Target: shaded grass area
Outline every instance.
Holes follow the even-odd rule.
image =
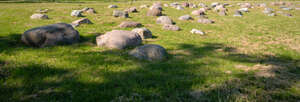
[[[110,17],[112,10],[105,8],[111,3],[89,4],[68,4],[54,4],[49,3],[45,4],[1,4],[1,9],[6,9],[6,11],[0,11],[0,14],[7,14],[0,17],[0,24],[4,26],[0,30],[0,101],[6,102],[23,101],[99,101],[103,102],[114,101],[119,102],[127,101],[142,102],[146,101],[153,102],[164,102],[168,101],[175,102],[201,102],[205,101],[209,102],[230,101],[286,101],[295,102],[300,100],[299,85],[300,87],[300,58],[298,46],[299,40],[299,12],[295,11],[291,11],[295,17],[289,18],[280,15],[272,18],[264,16],[261,12],[262,9],[253,9],[242,18],[235,18],[231,16],[237,7],[229,8],[229,16],[221,17],[210,11],[208,13],[209,18],[215,20],[217,24],[205,25],[196,23],[193,21],[182,21],[176,20],[179,16],[190,13],[193,9],[188,9],[180,12],[172,8],[164,8],[163,13],[171,17],[182,30],[177,32],[161,30],[161,25],[155,24],[155,18],[143,16],[147,13],[145,9],[140,9],[140,13],[130,14],[131,18],[127,19]],[[141,22],[146,27],[150,29],[156,37],[142,42],[145,44],[159,44],[165,47],[169,54],[167,61],[159,62],[155,62],[141,61],[131,57],[127,53],[131,48],[124,50],[111,50],[96,47],[95,41],[95,37],[113,29],[122,29],[116,27],[120,22],[125,20]],[[72,45],[66,45],[42,48],[29,47],[25,45],[20,41],[22,33],[27,29],[38,26],[60,22],[70,22],[77,19],[69,16],[70,11],[74,9],[80,9],[86,6],[95,8],[98,13],[94,15],[83,14],[95,24],[91,25],[83,25],[77,28],[81,35],[81,39],[80,43]],[[29,17],[36,9],[45,8],[45,5],[51,10],[48,14],[51,20],[30,20]],[[188,32],[193,28],[203,29],[208,34],[205,36],[192,35]],[[125,3],[119,3],[120,10],[125,9],[129,6]],[[133,6],[138,6],[144,3],[138,3]],[[18,8],[8,8],[13,5]],[[133,28],[125,28],[125,30],[130,30]]]

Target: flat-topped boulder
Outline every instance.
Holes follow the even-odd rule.
[[[170,25],[174,24],[173,20],[171,19],[167,16],[161,16],[157,18],[156,23],[159,24],[170,24]]]
[[[80,35],[79,37],[79,32],[73,28],[70,24],[62,23],[58,23],[56,24],[49,25],[33,28],[28,30],[24,32],[22,36],[22,40],[25,44],[36,47],[43,47],[56,45],[67,44],[71,44],[76,43],[79,41]]]
[[[34,19],[49,19],[47,15],[43,14],[34,14],[29,18]]]
[[[167,52],[164,47],[160,46],[161,45],[151,44],[145,44],[147,45],[140,46],[130,51],[129,54],[130,55],[137,58],[141,60],[156,61],[162,61],[166,59],[167,59]]]
[[[131,31],[138,33],[141,37],[143,39],[152,38],[152,33],[149,29],[145,28],[136,28]]]
[[[113,30],[109,32],[107,32],[103,35],[98,36],[96,39],[97,45],[100,47],[105,47],[113,49],[124,49],[128,47],[134,47],[139,45],[142,44],[142,39],[138,33],[130,31],[120,30]]]
[[[142,26],[142,24],[138,22],[128,21],[124,21],[118,26],[121,28],[134,27],[138,27]]]

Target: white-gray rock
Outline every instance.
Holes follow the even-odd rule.
[[[116,5],[109,5],[108,8],[118,8],[118,6]]]
[[[164,26],[163,24],[163,29],[166,30],[179,31],[181,29],[179,27],[175,25],[165,24]]]
[[[195,34],[204,35],[205,33],[200,30],[196,29],[192,29],[190,32],[193,34]]]
[[[182,20],[192,20],[193,18],[189,15],[184,15],[182,16],[181,16],[177,19]]]

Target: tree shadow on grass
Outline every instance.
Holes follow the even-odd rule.
[[[10,52],[16,50],[20,50],[26,48],[25,44],[22,43],[21,38],[21,34],[9,34],[8,36],[2,37],[0,35],[0,53],[5,52]]]
[[[153,101],[191,102],[200,101],[215,101],[248,100],[243,98],[248,95],[246,98],[258,98],[253,100],[261,101],[265,100],[270,101],[267,97],[259,98],[265,94],[272,97],[272,90],[285,90],[292,87],[299,79],[299,68],[283,68],[270,69],[276,73],[271,77],[267,77],[255,76],[254,72],[242,73],[234,75],[238,80],[229,80],[220,85],[196,92],[191,88],[195,85],[202,85],[211,79],[207,77],[225,77],[225,74],[221,74],[216,70],[205,68],[208,67],[218,67],[223,66],[218,62],[213,60],[208,62],[194,60],[201,60],[205,57],[210,57],[243,63],[252,63],[269,64],[281,67],[286,66],[276,63],[270,63],[269,60],[273,61],[275,60],[282,63],[293,62],[298,62],[298,60],[273,56],[259,57],[251,55],[241,54],[234,52],[229,52],[235,49],[222,44],[214,43],[207,43],[202,46],[197,46],[189,44],[182,44],[178,45],[181,50],[169,51],[170,55],[168,61],[158,62],[141,61],[126,55],[127,51],[116,50],[112,50],[89,52],[69,52],[70,58],[65,60],[81,65],[76,68],[60,68],[53,65],[31,64],[13,68],[10,72],[9,78],[1,86],[0,92],[5,94],[0,94],[1,101],[92,101],[101,101],[105,102],[110,101],[132,101],[136,102]],[[292,98],[288,100],[297,100],[299,97],[289,94],[285,97],[277,99],[282,100],[288,98]],[[229,51],[227,55],[217,54],[219,49],[225,49],[222,51]],[[272,81],[284,81],[283,78],[289,83],[273,84]],[[251,90],[261,90],[262,92],[254,96]],[[12,81],[16,81],[14,85]],[[290,74],[285,74],[287,72]]]

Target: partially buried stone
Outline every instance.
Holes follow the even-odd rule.
[[[156,61],[162,61],[166,59],[167,59],[167,51],[162,46],[154,44],[147,44],[136,48],[129,52],[129,55],[133,56],[141,60]]]
[[[138,27],[142,26],[142,24],[138,22],[128,21],[124,21],[118,26],[121,28],[134,27]]]
[[[164,26],[163,24],[163,29],[167,30],[178,31],[181,29],[179,27],[175,25],[165,24]]]
[[[200,30],[196,29],[192,29],[190,32],[193,34],[195,34],[204,35],[205,33]]]
[[[214,23],[214,21],[207,19],[203,19],[205,18],[201,19],[197,19],[199,20],[196,22],[200,23],[205,24],[210,24]]]
[[[192,20],[193,18],[189,15],[184,15],[182,16],[181,16],[177,19],[182,20]]]

